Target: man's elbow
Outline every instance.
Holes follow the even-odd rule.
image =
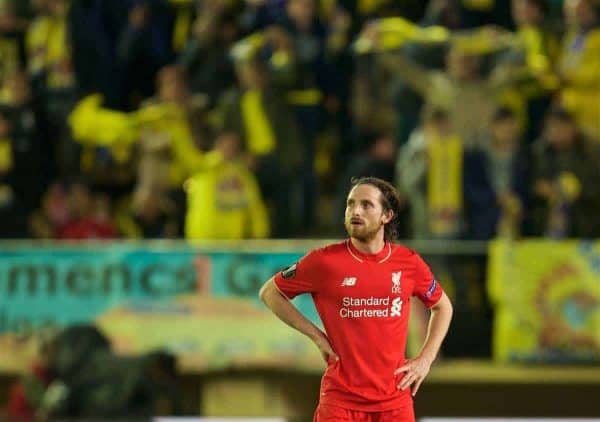
[[[454,311],[452,303],[447,295],[444,292],[444,305],[446,308],[449,318],[452,318]]]
[[[453,314],[453,306],[448,296],[444,293],[440,299],[437,304],[435,304],[432,308],[432,310],[441,311],[443,311],[448,314],[451,315]]]
[[[260,299],[263,303],[267,304],[269,293],[273,287],[273,283],[272,279],[270,279],[264,284],[260,290],[258,295]]]
[[[263,285],[258,294],[259,299],[264,303],[265,303],[266,289],[266,285],[267,284]]]

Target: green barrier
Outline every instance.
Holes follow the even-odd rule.
[[[158,348],[165,348],[177,354],[184,366],[198,370],[208,370],[236,366],[296,367],[308,370],[320,370],[322,365],[319,354],[309,341],[280,322],[261,304],[257,296],[260,288],[269,277],[299,259],[312,244],[271,242],[191,244],[183,242],[47,244],[10,243],[2,245],[0,256],[0,370],[10,370],[26,364],[33,353],[29,334],[40,329],[85,322],[96,322],[113,341],[116,349],[124,353],[136,353]],[[295,301],[297,307],[314,322],[320,323],[311,297],[304,295]]]

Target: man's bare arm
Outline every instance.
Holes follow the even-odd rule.
[[[413,396],[416,394],[421,384],[429,372],[431,365],[435,359],[440,349],[442,343],[446,335],[452,318],[453,310],[452,304],[444,292],[441,298],[431,309],[431,313],[427,335],[420,353],[415,359],[410,360],[404,365],[395,371],[396,374],[406,372],[397,388],[404,389],[412,385],[412,392]]]
[[[440,299],[431,309],[431,314],[426,338],[422,349],[420,355],[432,362],[434,361],[440,349],[442,343],[447,333],[453,314],[453,308],[449,299],[444,292]]]
[[[325,333],[304,316],[298,310],[279,290],[276,286],[273,277],[264,284],[259,293],[259,297],[265,304],[278,318],[291,327],[310,338],[318,347],[326,363],[339,359],[333,350]]]

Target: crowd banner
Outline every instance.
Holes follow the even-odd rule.
[[[320,370],[323,364],[316,348],[303,336],[290,329],[270,313],[258,298],[259,289],[272,275],[295,262],[308,250],[310,245],[281,244],[276,248],[269,244],[248,249],[231,245],[195,245],[182,242],[126,243],[51,245],[44,246],[20,244],[13,247],[4,243],[0,249],[0,371],[22,369],[34,353],[33,334],[52,332],[55,328],[81,323],[95,323],[108,335],[117,350],[124,353],[137,353],[162,347],[177,354],[183,366],[196,370],[210,370],[233,366],[290,367],[308,370]],[[311,296],[303,295],[295,299],[296,306],[311,320],[320,324]]]
[[[579,363],[600,362],[600,242],[576,241],[529,240],[514,242],[498,240],[490,244],[488,271],[488,291],[495,313],[493,347],[494,358],[500,362]]]

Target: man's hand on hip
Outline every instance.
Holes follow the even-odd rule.
[[[321,353],[326,363],[329,364],[339,360],[339,358],[333,350],[327,337],[324,333],[322,333],[313,340],[316,345]]]
[[[432,361],[422,356],[420,356],[414,359],[407,360],[404,365],[394,371],[395,376],[404,372],[404,375],[398,387],[399,389],[404,390],[412,385],[412,395],[415,396],[421,384],[429,372]]]

